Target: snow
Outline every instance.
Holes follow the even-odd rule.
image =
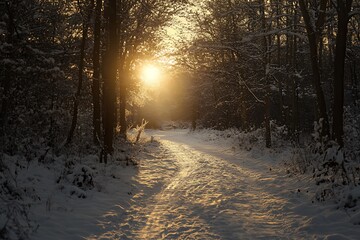
[[[99,163],[96,155],[90,155],[79,157],[57,157],[53,159],[50,154],[45,157],[42,164],[35,160],[27,162],[17,156],[12,157],[5,155],[3,160],[10,168],[11,175],[16,177],[16,185],[23,185],[23,192],[27,193],[20,199],[13,199],[10,203],[14,205],[31,205],[29,210],[30,224],[29,228],[35,229],[29,239],[82,239],[90,233],[98,233],[102,231],[102,226],[113,224],[110,218],[124,213],[125,205],[131,198],[130,194],[132,187],[129,180],[136,174],[137,170],[134,166],[125,166],[124,162],[113,161],[106,166]],[[13,231],[9,233],[6,239],[18,239],[18,235],[13,233],[18,232],[17,228],[24,226],[14,226]],[[0,202],[2,209],[9,207],[9,201]],[[3,227],[5,223],[4,215],[0,214],[0,223]],[[10,224],[15,225],[19,219],[26,223],[26,219],[20,219],[21,215]],[[17,170],[18,174],[14,174]]]
[[[164,204],[159,212],[173,212],[169,217],[151,209],[151,215],[155,215],[157,219],[156,224],[152,224],[151,219],[147,219],[146,229],[154,229],[153,234],[148,231],[140,230],[140,234],[131,237],[142,239],[182,239],[186,238],[205,239],[319,239],[357,239],[360,229],[349,222],[349,214],[344,211],[335,209],[333,204],[312,203],[313,192],[311,180],[305,176],[298,176],[290,177],[284,173],[279,162],[274,159],[271,154],[262,155],[258,149],[246,152],[238,150],[233,137],[227,137],[222,139],[214,137],[219,132],[213,131],[191,134],[187,134],[185,130],[168,132],[153,132],[170,151],[178,162],[178,173],[155,198]],[[193,232],[194,227],[185,225],[192,222],[202,226]],[[166,223],[172,222],[172,229],[167,226],[159,227],[159,222]],[[179,222],[173,222],[180,217]]]
[[[41,205],[34,209],[36,220],[40,226],[37,231],[30,239],[81,239],[89,235],[89,233],[100,233],[104,227],[113,225],[112,219],[124,213],[125,206],[130,198],[131,185],[129,180],[137,171],[132,167],[123,167],[114,162],[106,166],[100,164],[93,161],[87,161],[87,164],[98,170],[97,179],[94,179],[95,187],[92,191],[86,191],[75,186],[64,183],[59,186],[52,186],[47,189],[54,189],[52,192],[46,191],[46,208]],[[74,172],[78,172],[84,169],[92,171],[85,166],[77,166]],[[70,174],[69,177],[73,176],[75,174]],[[87,160],[92,158],[91,156]]]
[[[22,171],[17,182],[25,184],[28,189],[34,188],[40,195],[38,200],[29,198],[31,222],[38,224],[37,230],[31,234],[30,239],[38,240],[45,239],[208,239],[358,239],[360,232],[360,216],[358,212],[346,211],[337,207],[336,203],[314,201],[315,191],[314,181],[310,176],[290,174],[285,170],[284,161],[294,156],[292,150],[284,146],[274,149],[254,147],[262,139],[246,140],[234,130],[221,131],[205,130],[190,133],[187,129],[163,130],[145,130],[141,143],[137,145],[138,154],[135,156],[138,166],[126,166],[123,161],[114,161],[119,157],[125,159],[120,151],[107,166],[98,163],[98,155],[71,157],[62,156],[54,159],[44,159],[44,164],[33,161]],[[359,189],[350,189],[349,193],[356,198],[360,193]],[[6,156],[3,161],[14,162],[16,157]],[[63,165],[71,166],[69,172],[63,172]],[[252,142],[252,149],[245,146],[246,141]],[[1,223],[6,220],[1,215]],[[77,183],[87,182],[86,186]]]

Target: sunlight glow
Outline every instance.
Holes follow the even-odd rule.
[[[154,65],[150,64],[146,64],[142,69],[140,75],[140,77],[143,83],[148,86],[153,87],[159,84],[159,83],[161,76],[161,72],[159,68]]]

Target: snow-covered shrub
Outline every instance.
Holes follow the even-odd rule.
[[[29,220],[28,216],[30,204],[39,201],[40,199],[37,195],[33,187],[28,187],[18,184],[18,176],[22,170],[26,168],[26,163],[25,159],[18,156],[11,157],[7,155],[3,154],[0,157],[0,230],[0,239],[24,239],[28,237],[29,233],[33,231],[35,228],[34,224]]]
[[[328,136],[322,136],[323,126],[323,119],[320,119],[319,122],[315,121],[314,124],[314,130],[312,134],[312,138],[313,138],[312,142],[309,147],[310,147],[310,150],[315,154],[317,154],[322,155],[331,145],[332,144],[329,140]]]
[[[87,196],[86,192],[80,188],[78,187],[72,186],[67,189],[68,190],[68,194],[71,196],[76,196],[78,198],[86,198]]]
[[[264,148],[265,144],[265,129],[263,128],[258,128],[256,129],[252,129],[249,131],[245,131],[247,132],[242,131],[241,134],[238,135],[239,143],[241,147],[247,150],[251,150],[253,147]],[[286,141],[288,138],[288,131],[286,126],[285,125],[281,126],[278,126],[273,120],[271,123],[271,136],[272,148],[275,149],[285,146],[290,144]]]
[[[6,202],[6,204],[1,204],[0,213],[0,239],[10,239],[8,240],[17,239],[24,239],[28,238],[29,233],[35,229],[28,217],[28,213],[29,207],[26,205],[22,204],[18,201],[11,200]]]
[[[58,186],[57,188],[64,193],[69,196],[75,196],[79,198],[86,198],[87,196],[86,191],[91,190],[95,187],[95,183],[94,178],[96,172],[92,168],[85,164],[79,163],[84,160],[85,161],[89,160],[94,161],[95,157],[97,159],[95,155],[90,155],[91,157],[87,156],[83,158],[75,157],[70,157],[64,160],[62,168],[63,168],[61,175],[57,178],[56,182]]]
[[[347,183],[346,176],[346,171],[344,165],[344,154],[343,149],[341,149],[335,141],[329,140],[327,136],[322,136],[323,123],[323,119],[320,119],[319,122],[314,122],[314,131],[312,134],[312,139],[310,144],[305,149],[310,157],[310,161],[305,163],[306,170],[311,170],[316,184],[319,186],[317,191],[314,196],[317,201],[325,201],[329,199],[333,199],[336,197],[337,187],[343,185]]]
[[[360,193],[360,128],[358,123],[360,119],[359,105],[345,108],[344,135],[344,147],[342,148],[334,141],[325,139],[321,139],[320,135],[321,129],[321,124],[315,124],[313,138],[314,142],[310,145],[309,149],[312,155],[312,160],[310,165],[313,170],[313,176],[319,189],[315,197],[317,200],[322,201],[332,199],[337,202],[339,207],[346,208],[357,209],[360,198],[359,191]]]
[[[315,158],[316,160],[313,165],[314,165],[313,176],[316,182],[316,185],[319,185],[319,189],[315,196],[318,201],[324,201],[332,198],[343,197],[337,194],[343,186],[350,184],[350,181],[346,166],[346,162],[344,153],[343,149],[338,146],[335,142],[332,142],[334,145],[325,150],[325,152],[319,155]]]
[[[354,174],[353,178],[355,178],[356,184],[359,185],[360,183],[360,101],[358,101],[357,104],[351,107],[346,107],[344,114],[344,142],[346,158],[349,163],[349,167],[351,167],[350,173]]]
[[[242,132],[242,133],[238,135],[239,146],[244,149],[249,150],[250,150],[256,145],[264,143],[264,130],[259,128],[258,129],[246,132]]]
[[[93,170],[87,166],[83,165],[79,165],[74,168],[71,173],[67,175],[68,180],[75,186],[83,190],[89,190],[94,188]]]
[[[280,148],[284,146],[289,145],[289,131],[286,125],[278,125],[275,121],[271,121],[271,130],[272,146],[276,148]]]
[[[287,169],[287,172],[290,173],[301,174],[305,174],[311,164],[307,152],[301,147],[297,146],[293,146],[291,150],[292,150],[290,158],[286,159],[284,163]]]
[[[341,185],[345,185],[349,183],[348,176],[345,167],[345,156],[342,148],[340,148],[334,141],[332,146],[325,150],[324,154],[320,154],[322,158],[318,158],[317,165],[314,171],[314,176],[318,185],[321,183],[332,183]]]

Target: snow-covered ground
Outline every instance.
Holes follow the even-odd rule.
[[[231,145],[232,139],[209,138],[210,135],[205,132],[194,134],[188,134],[187,130],[147,132],[160,141],[161,152],[153,156],[151,150],[141,163],[137,180],[139,188],[134,201],[127,213],[127,217],[114,232],[121,239],[358,239],[360,235],[360,227],[350,223],[350,216],[344,211],[334,209],[334,206],[313,203],[309,196],[313,196],[311,179],[295,177],[289,178],[280,163],[270,157],[254,158],[254,152],[241,151]],[[115,238],[110,233],[109,238]]]
[[[315,187],[312,179],[306,175],[291,175],[286,172],[283,164],[284,158],[291,157],[291,152],[282,147],[282,151],[256,148],[244,150],[238,146],[238,140],[232,134],[219,136],[214,131],[202,131],[191,133],[187,130],[176,130],[164,131],[146,130],[147,137],[153,136],[154,141],[141,144],[136,159],[139,166],[128,166],[112,160],[107,166],[96,163],[96,156],[86,156],[79,160],[84,164],[78,166],[69,174],[53,172],[43,166],[35,163],[28,166],[28,176],[23,175],[19,178],[28,180],[29,186],[39,184],[37,191],[41,190],[41,199],[30,208],[31,214],[39,225],[35,233],[31,234],[31,239],[173,239],[360,239],[360,226],[350,223],[359,220],[359,215],[336,208],[336,204],[313,202]],[[87,190],[73,185],[76,173],[92,172],[94,188]],[[59,158],[57,162],[65,162]],[[59,182],[59,176],[63,176]]]

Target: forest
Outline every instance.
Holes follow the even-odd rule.
[[[93,153],[98,163],[109,164],[121,153],[129,160],[142,134],[147,128],[162,129],[164,123],[170,121],[184,124],[191,133],[208,129],[219,131],[234,129],[242,134],[261,133],[257,139],[250,138],[245,140],[251,145],[261,139],[265,149],[277,149],[283,142],[295,149],[304,149],[312,156],[302,158],[295,163],[299,172],[312,174],[317,184],[331,184],[331,191],[340,186],[357,187],[360,183],[360,2],[356,0],[149,0],[1,0],[0,5],[0,193],[1,204],[0,239],[11,239],[13,235],[26,237],[30,232],[23,227],[15,228],[17,218],[8,216],[25,216],[29,210],[25,203],[26,188],[16,181],[18,173],[34,162],[46,165],[59,160],[63,156]],[[322,192],[322,200],[328,193],[327,189]]]

